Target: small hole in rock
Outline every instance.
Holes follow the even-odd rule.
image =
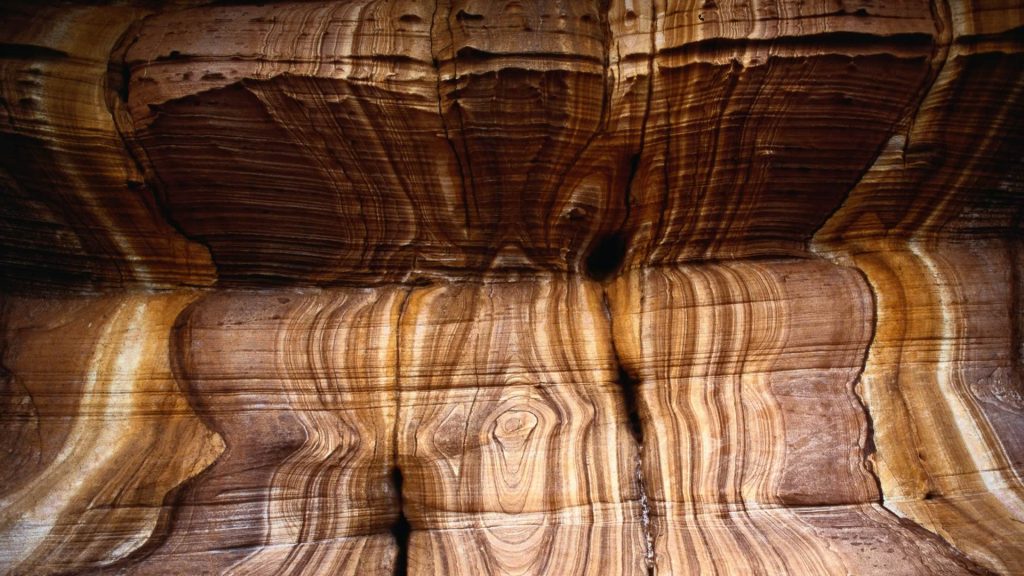
[[[456,20],[460,22],[469,21],[480,21],[485,19],[483,15],[469,12],[460,9],[455,16]]]
[[[587,276],[594,280],[601,281],[608,279],[616,273],[622,265],[627,249],[626,239],[622,233],[615,233],[603,237],[598,240],[587,257],[585,264]]]

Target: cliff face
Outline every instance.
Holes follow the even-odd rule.
[[[0,572],[11,574],[967,574],[1024,572],[1024,387],[1024,6],[1012,0],[841,0],[534,2],[357,0],[249,5],[4,3],[0,22]]]

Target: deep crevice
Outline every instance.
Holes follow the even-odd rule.
[[[932,0],[929,4],[929,9],[936,27],[930,65],[931,69],[916,97],[909,103],[905,113],[905,130],[904,153],[911,148],[915,125],[921,113],[921,108],[934,88],[948,61],[952,39],[952,13],[948,0]]]
[[[630,431],[637,443],[643,445],[643,433],[639,413],[637,399],[637,389],[640,382],[637,378],[627,372],[619,362],[617,368],[618,373],[617,378],[617,383],[621,390],[625,406]]]
[[[639,492],[640,520],[643,537],[644,561],[648,576],[655,576],[655,563],[654,540],[651,528],[650,508],[643,471],[644,435],[637,400],[637,394],[640,380],[631,374],[623,367],[616,353],[616,361],[618,372],[617,382],[620,387],[623,396],[628,424],[630,431],[637,443],[637,449],[635,467],[635,476]]]
[[[127,105],[129,98],[129,94],[131,75],[131,67],[123,60],[116,62],[113,59],[108,62],[108,74],[107,78],[108,84],[108,91],[119,99],[122,104]]]
[[[389,531],[394,538],[398,548],[393,571],[394,576],[406,576],[408,572],[408,555],[409,543],[412,527],[404,513],[402,492],[403,478],[401,471],[396,467],[391,470],[391,483],[397,495],[399,510],[398,516],[389,528]]]
[[[651,529],[650,508],[643,474],[642,461],[642,451],[637,453],[636,474],[640,495],[639,502],[641,509],[641,525],[644,538],[644,561],[648,576],[655,576],[656,572],[656,557],[654,545],[654,537]]]
[[[413,291],[409,289],[404,294],[398,308],[398,314],[395,325],[397,329],[395,341],[395,410],[396,420],[392,433],[393,466],[390,473],[390,481],[396,496],[398,515],[388,529],[395,541],[397,548],[393,574],[397,576],[405,576],[408,572],[408,557],[409,543],[412,527],[404,513],[404,505],[403,488],[404,480],[401,470],[398,466],[399,458],[399,453],[398,449],[400,440],[398,420],[401,413],[401,376],[402,324],[404,315]]]
[[[640,518],[644,541],[644,559],[648,576],[653,576],[655,572],[654,556],[654,542],[651,530],[650,509],[643,473],[643,461],[644,437],[638,402],[638,389],[641,381],[627,371],[620,360],[613,341],[617,374],[616,382],[620,388],[624,403],[629,431],[637,443],[637,450],[635,468],[635,476],[639,492]],[[607,301],[604,302],[607,310]]]
[[[600,237],[596,242],[586,258],[585,263],[585,272],[588,277],[599,282],[609,279],[621,268],[627,251],[627,241],[625,235],[620,231]]]
[[[606,291],[602,291],[602,305],[609,327],[609,336],[617,375],[616,382],[620,389],[623,398],[624,408],[628,428],[637,445],[634,473],[639,495],[637,502],[640,508],[640,521],[643,538],[643,548],[644,562],[648,576],[655,576],[655,558],[654,539],[651,528],[650,509],[643,472],[644,435],[638,399],[639,387],[642,381],[627,369],[622,361],[615,343],[612,312]]]

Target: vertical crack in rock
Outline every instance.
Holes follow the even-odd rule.
[[[395,349],[394,404],[395,408],[392,435],[392,467],[390,475],[391,485],[395,493],[398,510],[398,515],[389,530],[398,548],[394,566],[394,576],[405,576],[408,571],[408,555],[409,541],[412,530],[411,525],[404,514],[403,477],[399,463],[399,435],[401,408],[401,381],[402,321],[414,288],[408,288],[402,296],[398,309],[395,324]]]
[[[623,396],[630,431],[637,443],[637,451],[635,461],[635,475],[639,492],[640,518],[644,541],[644,559],[647,570],[649,576],[653,576],[655,563],[654,543],[651,528],[650,509],[643,472],[643,458],[644,440],[643,429],[637,401],[637,394],[640,381],[625,370],[616,352],[615,357],[618,373],[617,381]]]
[[[655,572],[655,555],[653,535],[651,529],[650,510],[642,469],[642,450],[637,452],[636,463],[636,476],[640,492],[640,497],[639,501],[641,509],[641,525],[644,538],[644,559],[648,576],[654,576]]]
[[[630,166],[624,194],[624,213],[620,228],[622,230],[629,226],[632,213],[633,193],[633,185],[640,166],[645,148],[649,121],[651,113],[653,95],[654,73],[654,63],[656,44],[657,0],[651,0],[651,19],[649,35],[649,46],[647,62],[647,70],[645,103],[640,125],[639,140],[635,154],[630,158]]]
[[[391,483],[397,497],[399,508],[398,516],[389,529],[396,542],[398,549],[393,572],[395,576],[406,576],[408,572],[408,556],[409,540],[412,530],[409,522],[404,513],[402,490],[403,484],[403,475],[397,466],[391,470]]]
[[[865,438],[863,446],[863,452],[864,468],[868,471],[875,483],[879,496],[879,502],[884,508],[885,504],[884,492],[880,479],[875,467],[874,460],[876,450],[874,422],[864,385],[863,378],[876,337],[878,326],[878,315],[879,309],[877,296],[868,276],[859,268],[853,268],[859,275],[867,290],[870,300],[872,315],[871,330],[867,345],[864,350],[857,375],[853,380],[853,394],[865,417]]]
[[[619,273],[625,263],[628,252],[628,245],[627,232],[630,221],[632,206],[632,187],[639,169],[641,157],[639,149],[631,158],[623,196],[624,209],[622,218],[615,232],[598,238],[591,248],[584,262],[584,270],[587,277],[600,282],[610,279]],[[640,151],[643,147],[643,141],[641,136]],[[650,110],[644,110],[646,115]],[[605,304],[607,310],[607,300]]]
[[[655,557],[654,540],[651,529],[650,508],[643,472],[644,435],[639,404],[637,396],[641,382],[639,378],[629,372],[622,361],[615,343],[612,314],[606,290],[602,290],[602,302],[605,315],[608,321],[611,346],[617,374],[616,381],[622,395],[628,428],[637,445],[634,472],[639,492],[640,520],[643,537],[644,561],[649,576],[653,576],[655,572]]]
[[[617,382],[622,393],[631,434],[640,446],[643,444],[643,432],[637,402],[637,389],[639,385],[639,380],[626,371],[616,353],[615,359],[617,366]]]

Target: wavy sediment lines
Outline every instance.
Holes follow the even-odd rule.
[[[370,375],[362,370],[358,351],[364,346],[371,350],[385,351],[392,347],[390,325],[372,326],[373,319],[359,319],[359,308],[373,306],[378,295],[332,295],[310,300],[290,314],[278,333],[275,373],[301,378],[307,373],[315,386],[311,390],[287,385],[284,393],[290,405],[297,407],[306,437],[304,443],[277,466],[272,478],[267,511],[269,523],[266,541],[270,544],[226,572],[233,574],[264,573],[270,566],[327,566],[341,570],[354,563],[351,552],[366,553],[364,541],[374,538],[354,538],[342,545],[339,535],[362,535],[371,510],[346,510],[359,506],[357,499],[337,495],[359,494],[375,480],[380,483],[384,466],[378,468],[378,478],[366,478],[361,470],[366,451],[387,453],[386,432],[380,424],[394,420],[391,400],[384,382],[362,382]],[[295,547],[273,545],[279,543],[298,543]]]
[[[627,428],[625,409],[616,385],[614,363],[598,286],[571,276],[552,275],[525,281],[456,284],[413,290],[402,319],[399,433],[399,466],[403,472],[405,513],[413,527],[409,563],[424,573],[584,574],[602,570],[627,574],[645,574],[637,487],[633,473],[636,446]]]
[[[222,448],[219,440],[200,425],[178,392],[168,367],[166,334],[177,312],[192,299],[191,295],[163,297],[142,296],[97,299],[81,303],[68,298],[53,307],[26,300],[7,303],[13,312],[3,329],[20,334],[5,358],[38,407],[38,427],[50,431],[62,425],[59,420],[71,420],[57,454],[45,454],[46,445],[37,446],[39,459],[49,463],[1,500],[3,563],[15,573],[45,573],[109,563],[123,557],[146,541],[156,524],[164,494],[209,464]],[[87,361],[79,365],[60,357],[61,346],[38,348],[38,343],[49,341],[55,332],[61,332],[65,350],[92,351]],[[58,374],[37,371],[50,363],[22,365],[21,353],[34,361],[69,362]],[[165,435],[175,435],[186,455],[176,457],[174,447],[161,444]],[[82,385],[63,391],[70,381],[81,378]]]
[[[907,249],[857,254],[856,261],[875,285],[882,324],[864,371],[865,397],[875,422],[878,467],[888,507],[939,534],[977,561],[1002,573],[1014,573],[1020,567],[1018,549],[1021,532],[1015,519],[1022,520],[1021,445],[1018,433],[1024,409],[1016,391],[1020,377],[1011,360],[1016,352],[1011,341],[1009,271],[1013,265],[1003,240],[968,243],[909,240]],[[961,290],[969,278],[971,293]]]
[[[496,2],[470,0],[313,2],[194,6],[41,7],[8,2],[0,12],[0,249],[4,286],[57,289],[61,298],[7,298],[0,317],[0,573],[393,574],[944,574],[1024,572],[1021,469],[1024,465],[1022,191],[1024,69],[1021,7],[1001,0],[959,2],[791,0]],[[94,298],[69,294],[123,285],[137,290]],[[201,296],[186,287],[213,283]]]
[[[881,4],[867,3],[858,9],[845,9],[826,2],[719,2],[671,1],[658,4],[652,50],[651,106],[632,197],[635,207],[628,227],[633,233],[630,262],[639,266],[702,260],[770,256],[804,256],[806,240],[829,216],[867,168],[927,79],[935,31],[927,2]]]
[[[625,191],[646,112],[648,81],[645,46],[636,41],[649,35],[650,14],[624,21],[622,10],[591,2],[521,8],[456,1],[433,5],[379,2],[279,4],[257,7],[208,7],[159,14],[147,20],[123,51],[129,82],[126,129],[143,150],[162,191],[169,217],[185,234],[209,246],[223,284],[250,284],[299,278],[305,283],[362,285],[422,279],[443,280],[479,275],[488,269],[580,270],[589,246],[621,225],[626,210]],[[318,22],[311,31],[302,22]]]
[[[3,6],[0,49],[0,120],[2,134],[0,164],[6,200],[0,208],[5,224],[0,230],[0,259],[13,273],[3,279],[4,286],[40,286],[52,288],[70,280],[86,288],[96,289],[133,283],[157,286],[212,283],[214,274],[204,250],[181,237],[148,206],[144,177],[126,148],[110,114],[104,85],[111,49],[129,26],[144,15],[144,10],[128,7],[39,7],[13,2]]]
[[[972,337],[964,325],[967,316],[959,309],[965,298],[958,285],[948,281],[957,271],[942,258],[933,256],[915,240],[907,243],[911,252],[932,278],[933,293],[938,299],[938,326],[935,331],[938,341],[938,350],[935,356],[936,378],[939,394],[952,421],[957,423],[960,439],[963,444],[960,463],[972,463],[978,477],[989,493],[999,494],[1010,489],[1004,502],[1013,516],[1024,518],[1024,510],[1021,506],[1021,494],[1011,490],[1022,488],[1019,476],[1011,466],[1004,450],[992,451],[992,443],[998,444],[998,436],[986,421],[980,405],[981,398],[976,398],[957,369],[958,365],[971,360],[971,356],[963,354],[963,347],[956,344]],[[941,430],[943,422],[934,420],[932,425]]]
[[[379,28],[378,19],[386,25],[404,9],[420,18],[416,7],[369,1],[347,3],[329,2],[288,2],[254,6],[213,6],[168,12],[152,17],[131,42],[125,59],[132,68],[129,107],[134,118],[143,124],[154,119],[160,105],[199,93],[208,92],[242,81],[265,80],[284,75],[340,80],[363,79],[387,80],[389,76],[401,79],[430,78],[429,61],[425,70],[418,56],[429,40],[428,31],[406,21],[405,29]],[[408,35],[397,34],[394,40],[387,40],[382,31],[412,33]],[[392,60],[372,58],[390,55]],[[402,66],[396,66],[395,59],[402,59]]]
[[[395,561],[395,543],[387,530],[398,511],[389,477],[394,408],[394,326],[399,290],[361,290],[347,291],[287,290],[259,293],[214,293],[195,303],[178,321],[176,356],[191,403],[207,425],[224,437],[225,453],[178,496],[163,534],[156,534],[138,563],[125,564],[124,571],[141,574],[200,569],[215,573],[248,574],[313,568],[340,573],[387,572]]]
[[[307,283],[375,284],[404,279],[421,266],[453,271],[467,266],[466,253],[455,248],[468,242],[456,177],[457,161],[445,139],[445,128],[439,115],[436,73],[431,59],[433,6],[408,3],[355,2],[205,8],[162,14],[149,20],[126,51],[125,60],[130,71],[129,122],[164,188],[169,215],[185,232],[209,245],[223,283],[249,284],[300,277]]]
[[[856,272],[819,261],[782,260],[661,267],[636,271],[617,281],[610,292],[617,345],[626,365],[637,374],[645,445],[642,462],[651,502],[657,569],[669,573],[700,573],[714,569],[734,573],[867,573],[885,568],[889,573],[963,573],[968,569],[954,551],[903,526],[876,505],[880,497],[866,463],[866,421],[853,389],[872,330],[871,296]],[[860,544],[850,540],[850,531],[860,534]]]
[[[864,397],[875,423],[876,461],[887,507],[938,534],[983,566],[1004,574],[1024,571],[1019,542],[1024,540],[1024,488],[1020,476],[1024,453],[1019,431],[1024,422],[1024,404],[1020,400],[1020,362],[1015,323],[1019,322],[1019,300],[1012,283],[1021,263],[1014,257],[1014,227],[1018,227],[1023,201],[1004,172],[1020,158],[1020,134],[1021,89],[1010,77],[1019,78],[1024,47],[1014,35],[1021,25],[1020,10],[985,2],[951,3],[947,24],[951,46],[918,110],[911,111],[899,135],[894,136],[843,206],[815,237],[816,250],[854,264],[865,273],[878,299],[878,330],[863,373]]]
[[[605,216],[619,205],[611,196],[616,192],[609,182],[599,180],[577,191],[578,182],[589,176],[576,165],[583,163],[597,174],[622,172],[624,162],[594,168],[595,158],[582,159],[598,135],[604,135],[611,104],[609,100],[607,8],[592,0],[570,3],[538,3],[528,10],[508,4],[456,0],[439,2],[434,38],[438,72],[440,109],[453,150],[458,157],[466,199],[466,227],[478,231],[483,269],[560,268],[573,265],[587,247],[579,242],[602,225]]]
[[[38,475],[32,484],[0,501],[7,517],[2,528],[7,535],[17,534],[5,544],[5,562],[12,566],[21,563],[32,550],[39,546],[53,528],[57,519],[55,513],[68,505],[84,481],[106,460],[99,455],[121,431],[114,427],[96,430],[84,417],[79,417],[69,432],[60,451],[49,466]],[[109,390],[97,385],[103,349],[98,347],[90,363],[81,391],[83,401],[93,401],[94,397],[116,399],[118,393],[123,394],[132,384],[121,360],[136,364],[140,361],[136,342],[118,351],[114,361],[115,369],[122,368],[121,373],[103,384],[114,384]],[[100,342],[108,340],[119,313],[123,313],[123,303],[99,335]],[[100,417],[108,420],[116,406],[108,401]],[[137,320],[141,310],[136,308],[132,320]]]

